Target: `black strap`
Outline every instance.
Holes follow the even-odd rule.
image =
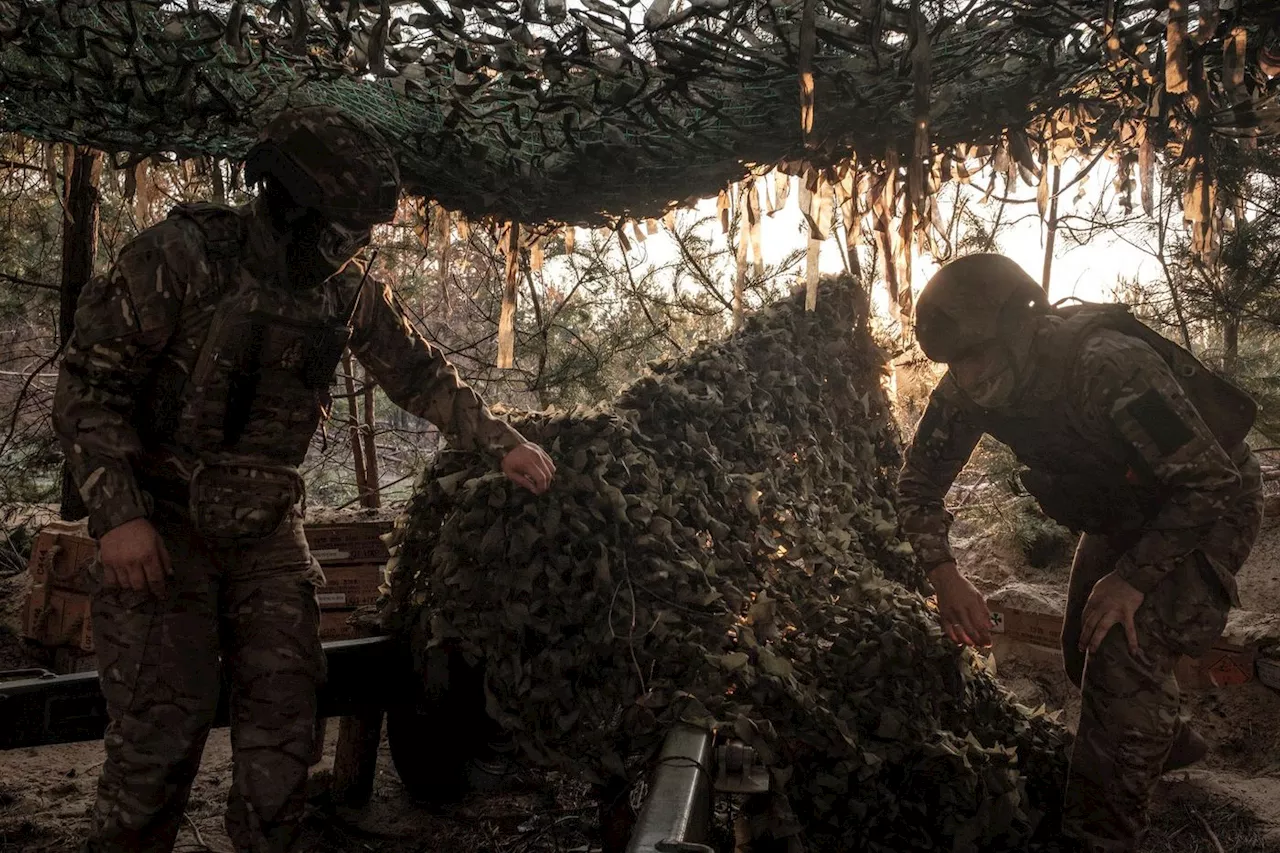
[[[249,422],[251,411],[261,379],[261,355],[266,329],[265,322],[255,320],[249,328],[249,339],[242,359],[230,381],[223,425],[223,449],[231,449],[237,444]]]
[[[364,265],[361,279],[350,305],[345,309],[343,317],[344,323],[348,326],[350,326],[359,302],[360,297],[367,282],[378,253],[378,249],[374,248],[370,250],[368,259]]]

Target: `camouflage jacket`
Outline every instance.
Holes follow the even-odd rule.
[[[280,282],[274,238],[252,206],[238,209],[198,204],[181,208],[125,245],[109,274],[92,279],[79,298],[73,334],[61,365],[53,419],[96,535],[149,512],[144,487],[161,471],[187,470],[208,459],[239,464],[297,467],[329,406],[329,387],[344,347],[348,347],[399,406],[436,424],[456,446],[499,454],[524,441],[517,431],[494,416],[441,353],[416,333],[389,287],[372,280],[356,260],[315,288],[289,288]],[[235,237],[227,264],[227,240],[214,238],[230,221]]]
[[[1178,558],[1198,549],[1208,557],[1234,601],[1236,584],[1225,567],[1239,563],[1226,557],[1239,549],[1235,528],[1259,506],[1261,481],[1257,463],[1245,444],[1224,451],[1160,356],[1143,341],[1109,329],[1100,329],[1086,337],[1070,362],[1052,347],[1054,329],[1061,319],[1043,318],[1029,373],[1017,402],[1002,410],[984,410],[971,403],[948,373],[932,393],[908,451],[899,478],[899,509],[902,526],[927,571],[954,559],[947,540],[953,519],[943,499],[984,433],[1007,444],[1027,470],[1022,482],[1049,516],[1074,530],[1114,536],[1127,547],[1116,568],[1123,578],[1143,592],[1151,590]]]

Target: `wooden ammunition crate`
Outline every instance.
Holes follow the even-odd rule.
[[[1241,646],[1220,639],[1206,654],[1197,659],[1182,657],[1175,669],[1175,675],[1180,686],[1185,689],[1205,689],[1215,687],[1236,686],[1254,681],[1256,677],[1257,650],[1255,646]]]
[[[97,554],[96,542],[88,535],[86,522],[58,522],[46,525],[37,536],[28,565],[33,587],[26,604],[23,622],[23,636],[47,648],[93,652],[93,644],[89,610],[90,573]],[[326,586],[318,590],[318,600],[322,610],[320,633],[324,641],[357,637],[356,631],[345,623],[355,608],[376,603],[384,580],[388,550],[381,537],[392,529],[391,521],[373,520],[305,525],[305,531],[311,551],[326,575]]]
[[[1257,645],[1238,645],[1221,638],[1207,653],[1196,659],[1183,657],[1175,667],[1175,676],[1180,686],[1186,689],[1204,689],[1245,684],[1256,679]],[[1062,616],[1025,611],[1012,607],[1003,606],[992,610],[993,634],[1004,643],[1021,643],[1032,647],[1032,656],[1040,660],[1047,656],[1036,652],[1043,649],[1059,656]]]
[[[96,542],[89,536],[86,522],[56,521],[44,526],[37,535],[28,564],[33,583],[40,584],[50,583],[57,588],[87,591],[86,582],[97,553]],[[375,520],[362,522],[309,524],[303,528],[312,554],[322,565],[384,564],[390,555],[381,537],[392,529],[392,522]]]
[[[39,645],[51,648],[74,648],[88,653],[94,650],[89,598],[86,594],[43,586],[35,586],[30,592],[24,613],[23,624],[23,636]]]
[[[28,563],[28,572],[34,585],[43,586],[87,594],[90,590],[90,573],[97,554],[97,543],[89,536],[86,523],[58,521],[44,526],[37,535]]]
[[[348,619],[355,613],[354,609],[330,609],[321,611],[319,626],[319,636],[322,641],[329,641],[349,639],[354,639],[361,635],[355,627],[348,624]]]
[[[348,609],[376,603],[380,593],[379,589],[384,581],[384,567],[379,564],[360,564],[355,565],[324,566],[323,570],[326,578],[326,585],[318,590],[317,596],[321,609]]]
[[[391,521],[365,521],[361,522],[313,524],[306,525],[305,532],[312,555],[322,566],[366,563],[383,564],[389,557],[389,552],[381,537],[392,529]]]

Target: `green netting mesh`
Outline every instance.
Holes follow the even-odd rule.
[[[890,1],[829,0],[578,0],[469,0],[417,3],[282,0],[274,3],[162,2],[155,0],[13,0],[0,6],[0,126],[46,140],[89,143],[114,152],[243,154],[264,118],[287,102],[332,103],[365,117],[394,139],[411,189],[473,216],[597,224],[616,216],[653,216],[683,199],[707,195],[743,175],[748,165],[802,159],[824,168],[856,154],[864,164],[881,164],[892,147],[909,178],[913,163],[937,179],[938,165],[958,143],[999,143],[1003,128],[1039,127],[1032,149],[1066,123],[1081,147],[1117,137],[1128,120],[1154,122],[1169,139],[1188,137],[1195,126],[1250,136],[1276,132],[1276,80],[1280,56],[1268,48],[1276,12],[1272,0],[1204,3],[1201,17],[1169,23],[1152,8],[1083,0]],[[816,109],[812,134],[806,142],[800,128],[800,73],[813,72]]]

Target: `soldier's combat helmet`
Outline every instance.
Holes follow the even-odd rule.
[[[299,206],[317,211],[329,221],[353,228],[368,228],[394,218],[400,187],[400,174],[392,151],[377,130],[331,106],[309,106],[284,109],[267,123],[245,161],[245,181],[251,186],[270,176],[277,180]]]
[[[1042,288],[1014,261],[996,253],[981,253],[962,257],[943,266],[927,283],[918,300],[916,310],[916,338],[924,354],[934,362],[951,363],[993,341],[1007,341],[1025,331],[1031,315],[1048,310],[1047,298]]]

